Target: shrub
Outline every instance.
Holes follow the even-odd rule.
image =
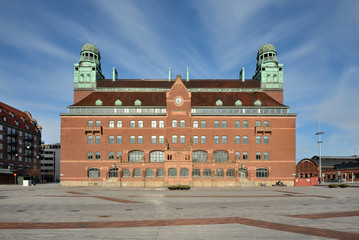
[[[338,184],[329,184],[328,187],[331,188],[337,188],[338,186]]]
[[[167,189],[172,190],[189,190],[191,187],[188,185],[171,185],[167,187],[169,188]]]
[[[347,188],[348,186],[348,184],[340,184],[339,187],[343,188]]]

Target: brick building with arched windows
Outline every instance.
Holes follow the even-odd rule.
[[[274,183],[280,181],[288,185],[293,185],[295,172],[295,126],[296,114],[289,113],[289,107],[283,104],[283,65],[278,63],[276,50],[272,44],[263,45],[258,52],[256,71],[252,79],[245,79],[243,68],[239,79],[190,79],[188,72],[185,80],[178,76],[172,79],[170,70],[168,79],[118,79],[116,69],[113,69],[113,79],[106,79],[102,73],[99,50],[93,44],[85,44],[82,48],[80,60],[74,67],[74,104],[68,107],[68,112],[61,114],[61,184],[69,186],[86,186],[159,187],[176,184],[209,187],[250,186]]]

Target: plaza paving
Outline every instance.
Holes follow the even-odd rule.
[[[269,187],[247,188],[197,188],[186,191],[171,191],[164,189],[135,189],[80,187],[62,187],[57,184],[46,184],[29,187],[17,186],[0,186],[0,239],[187,239],[322,239],[359,239],[359,186],[353,186],[346,188],[330,189],[324,186],[304,187]]]

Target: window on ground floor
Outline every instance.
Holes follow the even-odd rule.
[[[129,169],[123,169],[122,173],[122,177],[127,178],[131,177],[131,174]]]
[[[204,169],[203,172],[203,177],[211,177],[211,169]]]
[[[168,171],[168,177],[177,177],[177,169],[173,168],[169,168]]]
[[[118,168],[110,168],[109,173],[109,177],[112,178],[117,178],[118,176]]]
[[[268,178],[268,173],[269,173],[267,168],[258,168],[256,171],[256,177],[259,178]]]
[[[164,169],[157,169],[156,173],[156,177],[159,178],[163,178],[165,176],[165,172]]]
[[[189,172],[188,168],[181,168],[180,171],[180,177],[189,177]]]
[[[229,177],[234,177],[235,175],[235,170],[233,169],[228,169],[226,173],[226,176]]]
[[[192,177],[200,177],[200,169],[193,169],[192,172]]]
[[[216,177],[223,177],[224,176],[224,172],[223,169],[216,169],[215,174]]]
[[[100,169],[98,168],[89,168],[88,171],[88,178],[99,178],[100,176]]]
[[[145,175],[147,179],[148,178],[151,177],[149,178],[153,177],[152,178],[154,177],[154,173],[153,169],[146,169]]]
[[[133,177],[142,177],[141,169],[136,168],[136,169],[133,170]]]

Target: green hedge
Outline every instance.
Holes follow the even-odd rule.
[[[191,187],[188,185],[172,185],[167,187],[169,188],[167,189],[172,190],[189,190]]]
[[[331,188],[336,188],[340,185],[336,184],[329,184],[328,187]]]

